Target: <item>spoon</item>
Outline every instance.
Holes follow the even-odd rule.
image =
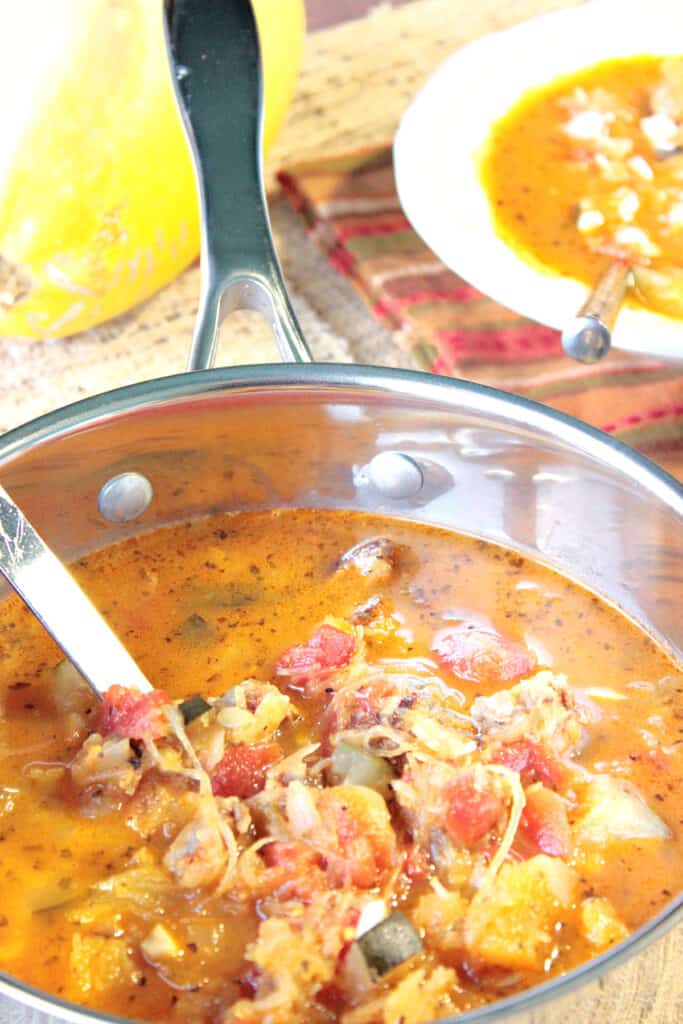
[[[136,688],[142,692],[150,692],[154,689],[131,656],[67,569],[38,533],[6,491],[0,485],[0,572],[31,610],[82,675],[96,695],[101,698],[112,684]]]
[[[202,231],[200,264],[201,276],[200,301],[188,367],[190,371],[213,364],[218,327],[223,317],[238,308],[256,310],[268,319],[283,360],[306,363],[313,359],[291,304],[273,244],[264,190],[262,164],[263,96],[259,37],[250,0],[165,0],[165,25],[169,62],[173,75],[176,97],[194,164],[200,202]]]
[[[580,362],[590,364],[601,360],[610,349],[613,329],[627,289],[631,283],[631,265],[621,260],[610,264],[593,289],[576,316],[565,327],[562,333],[562,346],[567,355]]]

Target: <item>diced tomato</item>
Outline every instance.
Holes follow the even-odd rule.
[[[303,691],[306,696],[315,696],[322,693],[329,679],[335,672],[349,664],[355,651],[356,643],[353,635],[328,624],[324,624],[317,629],[306,643],[291,647],[281,655],[276,664],[275,670],[277,675],[287,680],[289,686]]]
[[[560,795],[540,785],[531,787],[526,793],[526,803],[520,823],[520,835],[533,846],[533,853],[542,853],[555,857],[567,858],[571,851],[571,833],[565,803]]]
[[[516,680],[529,674],[536,665],[534,654],[523,645],[508,639],[493,630],[464,625],[441,628],[433,637],[432,650],[441,664],[449,669],[459,678],[489,687]]]
[[[527,786],[535,782],[541,782],[545,786],[551,789],[558,789],[562,787],[565,780],[566,772],[562,764],[539,743],[531,739],[521,739],[498,747],[492,755],[492,760],[496,763],[507,767],[520,774],[523,785]]]
[[[471,772],[460,776],[447,786],[443,794],[446,804],[444,827],[451,839],[460,846],[471,847],[486,836],[489,831],[494,828],[503,813],[504,807],[502,800],[491,788],[482,788],[477,785]]]
[[[244,745],[237,745],[229,748],[214,769],[211,776],[213,794],[224,797],[233,796],[244,798],[252,796],[261,791],[265,784],[267,768],[282,756],[282,751],[278,743],[272,742],[252,746]]]
[[[114,685],[106,691],[102,704],[99,731],[103,736],[114,735],[139,740],[156,740],[169,733],[169,721],[165,709],[172,703],[165,691],[157,690],[145,695],[134,689]]]
[[[327,881],[323,866],[322,858],[319,853],[303,842],[294,841],[268,843],[263,850],[263,858],[268,868],[265,884],[264,894],[272,894],[283,900],[293,899],[309,902],[313,894],[327,888]]]
[[[332,887],[343,887],[350,884],[367,890],[381,883],[394,862],[396,853],[396,839],[384,798],[374,791],[364,786],[342,785],[323,790],[318,796],[317,807],[322,823],[322,833],[329,835],[334,848],[326,857],[328,878]]]
[[[318,990],[315,996],[315,1001],[337,1019],[341,1018],[343,1012],[348,1006],[348,999],[340,985],[333,981],[328,983]]]
[[[254,998],[257,992],[260,980],[263,972],[258,966],[251,964],[244,971],[238,979],[238,983],[241,994],[244,998]]]

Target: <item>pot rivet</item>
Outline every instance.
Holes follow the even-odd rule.
[[[135,472],[126,472],[113,477],[106,482],[101,488],[98,499],[98,508],[101,515],[110,522],[117,523],[123,523],[136,519],[146,510],[150,503],[153,495],[153,489],[149,480],[142,474]]]
[[[419,493],[424,483],[424,474],[419,464],[411,457],[403,453],[394,451],[383,451],[374,456],[367,466],[367,476],[374,487],[387,497],[396,499],[413,497]]]

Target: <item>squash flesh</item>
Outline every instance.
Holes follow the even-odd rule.
[[[72,334],[112,318],[155,293],[195,259],[199,248],[198,204],[191,162],[175,104],[166,58],[159,5],[143,0],[55,0],[49,5],[27,0],[19,27],[5,38],[0,88],[21,87],[23,98],[3,141],[4,159],[0,159],[0,334],[38,339]],[[304,23],[302,0],[259,0],[255,5],[265,53],[266,110],[265,143],[269,145],[284,115],[293,90],[300,57]],[[54,44],[41,43],[37,58],[30,61],[28,25],[43,22],[42,36]]]

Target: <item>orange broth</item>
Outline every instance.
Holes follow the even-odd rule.
[[[534,653],[538,666],[566,675],[571,686],[603,692],[591,700],[600,711],[576,760],[583,769],[631,781],[670,830],[670,839],[616,841],[603,846],[575,848],[568,859],[577,880],[572,903],[536,968],[502,971],[499,963],[490,970],[468,952],[443,953],[428,944],[417,962],[430,969],[443,962],[457,980],[443,1005],[448,1012],[464,1011],[564,972],[598,952],[578,923],[580,902],[597,895],[609,901],[625,935],[661,909],[683,886],[683,811],[679,794],[683,769],[683,677],[664,652],[617,611],[577,585],[514,552],[438,528],[355,513],[322,511],[281,511],[214,517],[152,532],[82,558],[74,567],[76,576],[156,686],[176,700],[195,693],[217,698],[243,679],[277,680],[275,668],[284,650],[305,641],[328,615],[346,621],[359,606],[380,595],[393,626],[366,632],[364,657],[371,666],[393,659],[426,659],[443,689],[444,708],[466,713],[475,697],[493,693],[499,687],[466,680],[435,661],[431,648],[435,631],[454,622],[494,630]],[[63,998],[136,1020],[202,1022],[263,1020],[229,1010],[241,998],[248,1008],[253,991],[245,949],[269,911],[267,900],[245,898],[234,888],[163,886],[162,855],[184,822],[185,789],[170,776],[148,775],[135,792],[105,806],[82,800],[69,782],[69,767],[100,716],[94,700],[85,700],[77,715],[57,711],[53,678],[61,653],[17,599],[7,599],[0,608],[0,906],[0,965],[5,972]],[[309,697],[285,686],[299,713],[274,734],[285,755],[321,738],[321,725],[334,685]],[[402,554],[388,579],[339,569],[339,556],[361,540],[387,536]],[[181,951],[165,961],[143,954],[140,943],[159,921],[173,933]],[[391,901],[410,917],[430,887],[435,867],[427,865],[425,876],[397,887]],[[356,1020],[348,1006],[315,996],[304,1011],[308,1021]],[[151,883],[109,884],[106,879],[153,869],[163,891]],[[354,895],[348,878],[338,898]],[[389,981],[381,981],[373,995],[389,992]],[[259,835],[253,823],[241,846]],[[276,913],[292,914],[296,900]],[[387,796],[393,821],[398,809]]]

